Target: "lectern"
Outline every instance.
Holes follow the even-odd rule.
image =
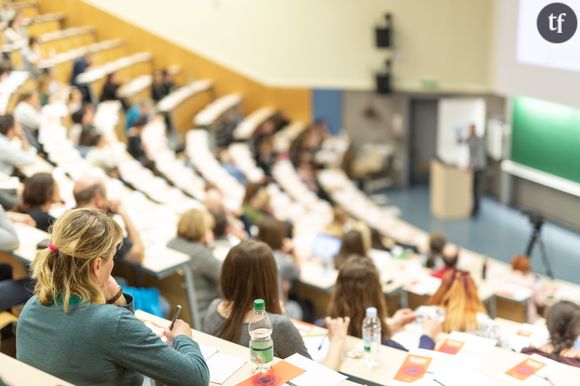
[[[472,206],[473,173],[471,171],[451,165],[447,165],[439,161],[435,160],[431,162],[430,175],[430,193],[431,213],[436,217],[442,219],[465,219],[470,217]]]

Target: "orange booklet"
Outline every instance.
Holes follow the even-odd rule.
[[[542,368],[546,365],[541,362],[528,358],[522,362],[517,365],[506,372],[506,374],[515,378],[519,380],[523,381],[535,374]]]
[[[235,386],[279,386],[283,385],[288,381],[293,379],[305,372],[304,370],[284,361],[280,361],[275,365],[270,368],[270,370],[264,373],[260,372],[245,380],[237,385]]]
[[[526,337],[531,337],[532,335],[532,331],[529,331],[521,329],[517,331],[516,335]]]
[[[458,340],[450,339],[446,339],[437,350],[437,351],[445,353],[454,355],[458,353],[460,351],[464,344],[464,342]]]
[[[398,381],[410,383],[418,380],[422,378],[426,372],[431,362],[432,358],[410,354],[405,358],[405,359],[394,379]]]

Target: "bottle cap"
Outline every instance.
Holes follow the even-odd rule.
[[[257,311],[264,311],[265,309],[265,303],[263,299],[255,299],[254,302],[254,310]]]
[[[366,309],[366,317],[376,317],[377,315],[377,309],[374,307],[370,307]]]

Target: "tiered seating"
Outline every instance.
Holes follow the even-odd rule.
[[[119,88],[118,93],[119,97],[129,100],[142,100],[150,98],[150,90],[153,78],[152,75],[141,75],[125,83]]]
[[[240,94],[228,94],[217,99],[208,105],[195,116],[193,122],[195,127],[204,128],[209,128],[215,124],[226,112],[242,103],[242,98]]]
[[[195,113],[199,111],[209,103],[212,97],[213,82],[209,80],[200,80],[190,82],[186,85],[174,91],[161,100],[157,105],[158,110],[168,116],[173,128],[177,129],[179,134],[185,134],[187,130],[191,127],[191,123]]]
[[[168,206],[155,203],[148,199],[143,192],[130,190],[119,181],[107,178],[101,170],[91,166],[86,160],[82,158],[67,136],[66,129],[59,123],[57,115],[47,116],[40,130],[40,140],[43,144],[50,158],[54,162],[67,174],[71,176],[73,181],[87,174],[98,175],[107,183],[107,195],[112,199],[117,199],[121,201],[136,225],[143,241],[145,248],[145,259],[143,267],[154,272],[160,265],[169,264],[173,261],[187,261],[187,257],[166,247],[167,241],[174,236],[179,213],[198,204],[193,200],[182,201],[180,197],[174,197],[170,191],[168,195],[172,197],[164,201],[176,200],[176,205]],[[124,158],[122,162],[127,162],[126,174],[124,177],[134,182],[142,175],[142,169],[133,167],[132,160]],[[72,194],[72,182],[69,182],[63,192],[67,191]],[[124,151],[123,144],[117,144],[118,152],[122,156]],[[106,119],[100,118],[98,123],[114,122],[113,118]],[[105,110],[100,108],[100,115],[107,114],[116,109]],[[158,185],[156,181],[149,179],[146,183]],[[107,107],[116,104],[116,102],[103,104]],[[101,126],[104,131],[108,129]]]
[[[238,140],[246,140],[251,138],[256,129],[263,123],[274,116],[277,112],[274,108],[270,107],[263,107],[249,115],[235,128],[234,133],[234,138]]]
[[[232,209],[238,209],[241,205],[244,193],[244,188],[239,182],[226,171],[210,151],[208,135],[207,131],[198,129],[189,131],[186,138],[186,145],[187,153],[193,165],[204,178],[218,187],[224,193],[226,200],[225,206]]]
[[[340,206],[344,208],[347,212],[387,235],[389,234],[389,225],[400,215],[400,211],[397,207],[382,208],[373,203],[364,193],[360,191],[341,169],[329,169],[318,172],[318,179],[320,183],[324,188]]]
[[[186,165],[185,161],[176,158],[175,153],[170,147],[167,137],[165,124],[159,120],[155,120],[147,125],[144,130],[142,137],[143,142],[146,147],[148,156],[155,161],[156,168],[177,187],[183,191],[201,201],[205,199],[205,181],[190,166]]]
[[[165,205],[170,208],[176,213],[180,213],[192,207],[199,206],[199,203],[193,199],[186,196],[177,188],[169,186],[165,180],[159,177],[154,176],[152,172],[144,167],[130,156],[116,138],[115,129],[117,122],[113,117],[119,117],[120,104],[117,102],[106,102],[99,105],[95,121],[98,128],[111,141],[116,144],[118,151],[119,163],[118,167],[123,179],[154,200]]]
[[[60,13],[53,13],[49,14],[45,14],[34,17],[29,19],[25,21],[27,32],[29,36],[39,36],[43,34],[52,32],[59,31],[61,27],[61,23],[64,19],[64,15]]]
[[[291,143],[306,129],[306,125],[302,122],[296,121],[292,122],[283,128],[274,135],[274,145],[277,152],[281,154],[286,153],[289,151]]]
[[[106,76],[113,73],[117,73],[118,78],[124,83],[129,81],[137,77],[144,75],[150,76],[152,69],[152,54],[145,52],[126,56],[93,68],[77,76],[77,83],[90,86],[94,95],[100,95],[103,85],[106,80]]]
[[[243,173],[249,181],[254,182],[260,182],[264,180],[265,176],[264,171],[258,167],[253,157],[250,149],[248,143],[235,143],[229,146],[228,150],[233,160],[236,165]]]
[[[87,53],[92,53],[95,65],[114,60],[126,55],[126,48],[123,40],[119,39],[113,39],[98,42],[85,46],[65,51],[50,57],[41,61],[39,68],[52,68],[55,74],[55,78],[62,82],[68,83],[72,70],[73,62]]]
[[[95,42],[95,31],[94,27],[88,26],[84,26],[82,27],[75,27],[44,34],[39,37],[39,41],[43,55],[51,55],[64,52],[72,49],[77,48],[91,44]]]
[[[16,11],[20,12],[24,17],[36,17],[39,13],[39,5],[37,1],[20,1],[16,2],[13,2],[9,5]]]

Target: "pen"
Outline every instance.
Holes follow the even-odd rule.
[[[179,316],[182,308],[181,305],[177,305],[176,308],[175,312],[172,319],[169,329],[170,330],[172,330],[174,326],[175,322]]]

